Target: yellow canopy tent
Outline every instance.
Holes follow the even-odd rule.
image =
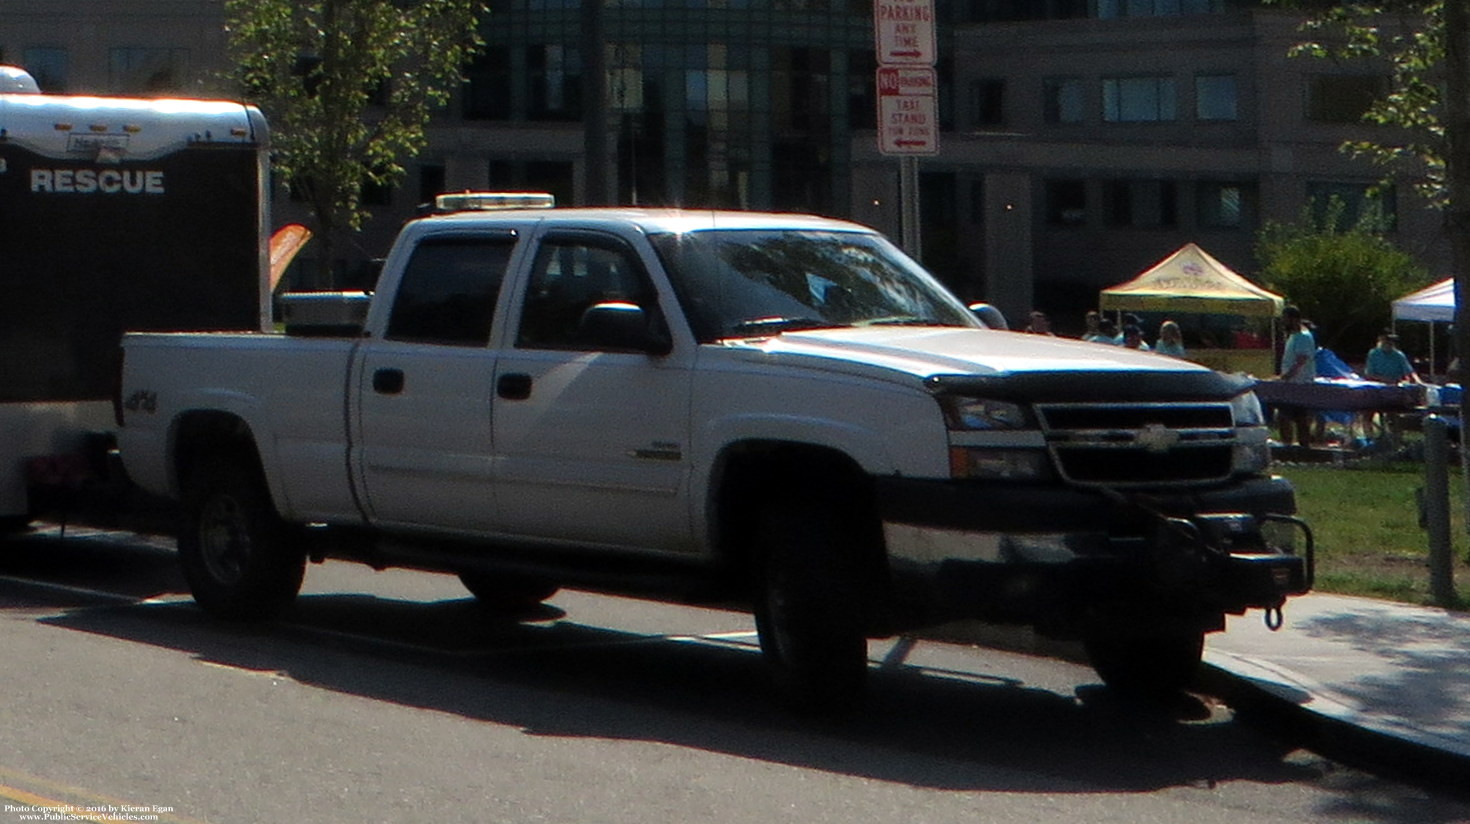
[[[1193,243],[1188,243],[1130,281],[1101,291],[1099,307],[1102,311],[1123,311],[1209,314],[1272,318],[1280,316],[1285,304],[1284,298],[1253,283],[1233,271]],[[1191,349],[1187,355],[1189,359],[1223,371],[1243,371],[1259,375],[1273,373],[1275,330],[1272,324],[1270,349]]]
[[[1128,282],[1102,290],[1099,309],[1106,311],[1182,312],[1263,317],[1279,317],[1284,307],[1284,298],[1256,285],[1233,271],[1191,242],[1187,244]]]

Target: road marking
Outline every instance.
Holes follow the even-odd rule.
[[[139,601],[137,597],[101,590],[13,576],[0,576],[0,581],[6,581],[36,588],[118,603],[135,603]]]
[[[207,660],[195,659],[198,663],[208,667],[260,677],[267,677],[274,681],[296,681],[290,675],[280,670],[259,669]]]

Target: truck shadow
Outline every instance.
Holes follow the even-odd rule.
[[[177,650],[200,660],[250,671],[278,672],[304,685],[521,728],[527,735],[591,737],[650,741],[926,788],[1031,792],[1139,792],[1174,786],[1207,787],[1223,781],[1290,782],[1316,780],[1316,768],[1282,761],[1289,748],[1227,719],[1189,724],[1135,707],[1035,688],[998,674],[874,668],[872,696],[858,718],[813,723],[773,708],[758,652],[752,642],[713,642],[611,631],[567,621],[550,609],[528,621],[488,618],[473,601],[405,602],[365,595],[305,596],[286,622],[264,626],[221,624],[186,602],[79,608],[38,620],[48,625]],[[351,634],[341,630],[343,615],[354,616]]]
[[[67,529],[54,525],[40,525],[36,530],[0,537],[0,576],[11,577],[10,586],[25,589],[28,598],[53,606],[95,603],[102,593],[114,595],[120,600],[139,600],[188,592],[170,541],[129,532],[83,528]]]
[[[133,601],[31,591],[0,583],[0,603],[52,608],[38,623],[178,651],[200,661],[237,669],[280,674],[303,685],[522,729],[528,735],[648,741],[874,780],[942,790],[1042,793],[1144,792],[1173,787],[1205,789],[1230,781],[1333,784],[1343,808],[1360,820],[1403,822],[1455,821],[1441,804],[1364,775],[1347,780],[1316,761],[1287,756],[1295,748],[1218,710],[1190,720],[1110,700],[1103,689],[1082,682],[1072,693],[1037,687],[986,664],[985,655],[968,655],[964,672],[874,661],[871,696],[860,715],[837,722],[797,718],[774,707],[754,638],[738,633],[708,637],[648,635],[576,623],[552,604],[518,616],[493,616],[470,599],[407,601],[362,594],[305,595],[281,622],[259,626],[213,621],[183,598],[144,599],[182,591],[171,552],[141,548],[113,560],[83,548],[17,553],[9,546],[0,560],[0,573],[24,572],[81,587],[94,575]]]

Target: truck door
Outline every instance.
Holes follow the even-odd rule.
[[[355,452],[364,506],[375,523],[484,531],[495,529],[496,509],[491,478],[491,402],[496,353],[489,346],[492,318],[504,274],[515,245],[515,234],[508,232],[427,236],[417,244],[403,272],[382,340],[363,340],[357,375],[358,422]]]
[[[578,324],[588,307],[607,302],[631,303],[642,307],[650,324],[664,324],[655,287],[635,249],[620,238],[605,233],[561,230],[548,233],[537,247],[510,339],[497,364],[494,433],[498,500],[504,526],[515,535],[644,549],[687,550],[690,544],[688,425],[691,346],[661,356],[588,343]]]

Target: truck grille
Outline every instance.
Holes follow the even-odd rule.
[[[1041,404],[1035,407],[1054,463],[1063,480],[1080,485],[1130,486],[1202,484],[1226,479],[1231,475],[1235,434],[1229,403],[1157,404],[1075,404]]]

